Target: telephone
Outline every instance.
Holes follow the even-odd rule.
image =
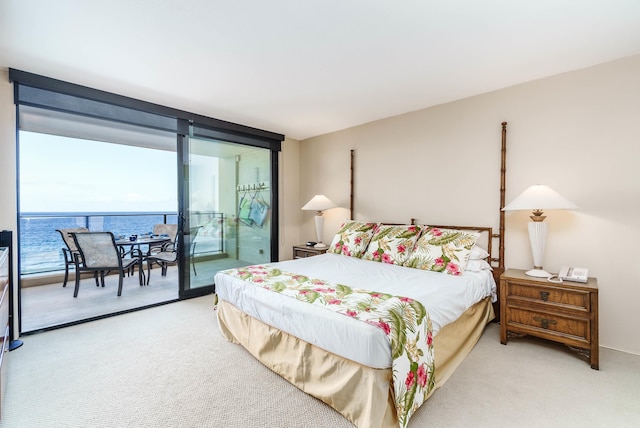
[[[588,281],[588,269],[586,268],[577,267],[563,266],[560,270],[558,274],[550,277],[547,279],[551,282],[561,283],[563,281],[572,281],[576,282],[585,283]]]

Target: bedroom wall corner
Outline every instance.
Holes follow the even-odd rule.
[[[301,223],[302,215],[300,199],[300,178],[301,174],[300,161],[300,141],[286,137],[282,144],[282,149],[279,155],[279,216],[280,220],[279,229],[279,260],[287,260],[292,258],[292,246],[301,243]]]
[[[16,155],[15,106],[13,102],[13,85],[9,82],[8,75],[8,70],[5,68],[0,68],[0,189],[0,230],[13,230],[16,237],[17,222],[16,173]]]

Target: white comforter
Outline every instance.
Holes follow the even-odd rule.
[[[424,305],[431,318],[434,336],[444,326],[454,321],[465,311],[479,301],[490,295],[495,302],[496,294],[496,285],[491,271],[472,272],[466,271],[462,276],[456,276],[370,261],[336,254],[326,254],[312,257],[269,264],[285,271],[368,290],[382,292],[418,300]],[[215,285],[218,298],[229,302],[250,316],[328,351],[369,367],[380,368],[391,367],[392,360],[387,338],[379,328],[323,308],[282,295],[219,272],[215,277]]]

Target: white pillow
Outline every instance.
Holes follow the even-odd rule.
[[[483,270],[493,270],[489,263],[483,259],[481,260],[468,260],[465,270],[470,271],[479,272]]]
[[[470,260],[481,260],[485,259],[490,256],[488,252],[482,248],[477,245],[474,245],[470,252],[469,259]]]

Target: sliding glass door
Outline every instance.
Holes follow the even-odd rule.
[[[239,144],[201,136],[194,136],[192,131],[191,136],[184,138],[181,152],[183,191],[181,201],[182,223],[181,234],[183,242],[181,284],[180,297],[210,293],[213,288],[215,274],[220,270],[260,263],[267,263],[272,260],[271,219],[272,190],[270,185],[271,177],[271,150]]]
[[[10,68],[9,79],[13,82],[18,130],[18,214],[20,218],[17,231],[19,282],[17,328],[20,332],[42,330],[75,323],[214,292],[214,274],[221,269],[278,260],[278,157],[283,135],[163,106]],[[108,230],[117,235],[131,238],[152,232],[155,225],[177,224],[176,245],[167,246],[168,269],[147,269],[147,285],[142,287],[135,281],[120,297],[92,285],[93,277],[78,279],[86,282],[77,298],[70,296],[68,281],[76,282],[72,263],[67,263],[62,229],[82,227],[91,231]],[[22,327],[22,316],[34,313],[45,314],[47,319]],[[52,314],[65,316],[67,307],[84,312],[59,320],[47,316]],[[45,145],[30,141],[35,136],[44,138]]]

